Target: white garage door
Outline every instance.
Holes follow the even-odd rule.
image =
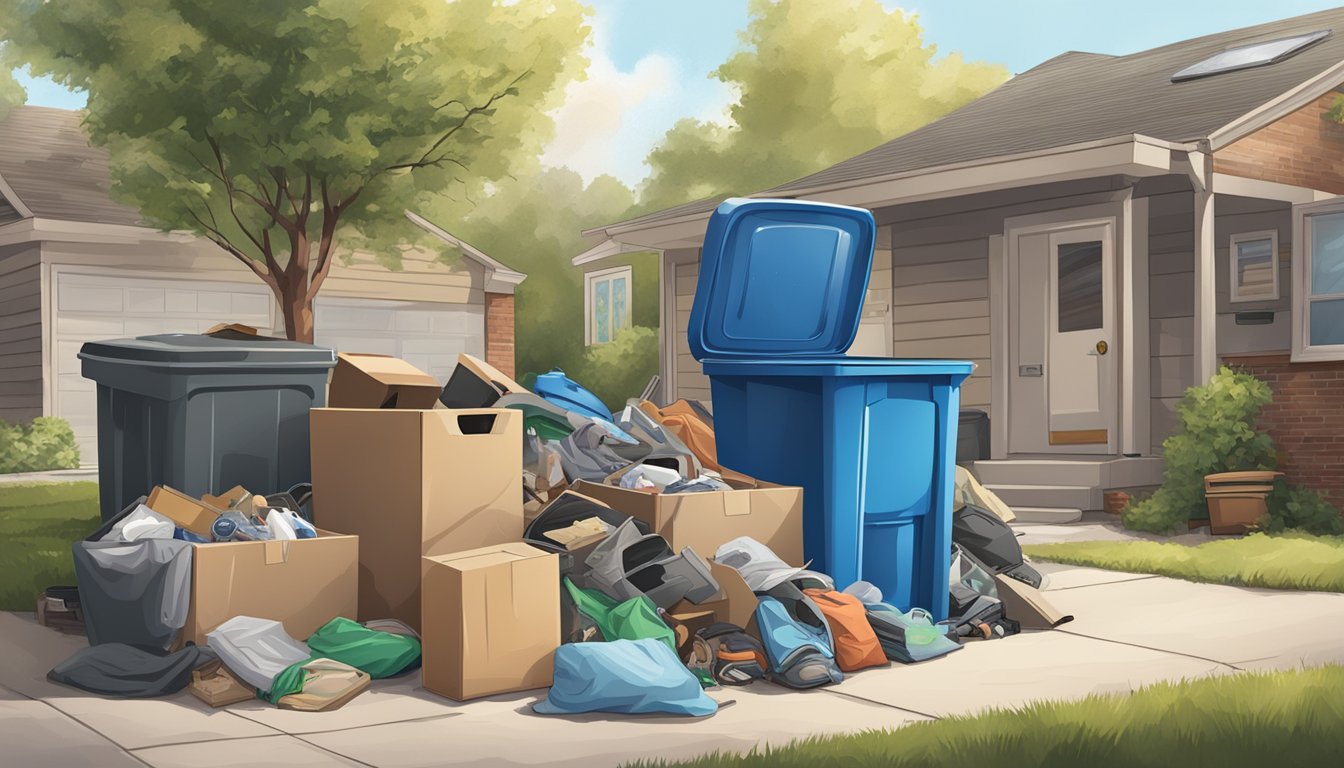
[[[221,321],[238,322],[268,331],[272,327],[273,305],[269,289],[262,284],[192,281],[137,276],[120,276],[106,273],[88,274],[57,267],[53,271],[55,306],[53,330],[53,411],[72,425],[84,464],[96,463],[96,399],[94,383],[82,377],[78,353],[84,342],[163,333],[198,333]]]
[[[461,305],[324,297],[319,295],[315,303],[315,343],[342,351],[391,355],[403,359],[445,383],[456,365],[457,356],[463,352],[483,357],[485,344],[484,307],[480,305]]]
[[[54,414],[71,422],[85,464],[96,463],[96,400],[94,383],[82,377],[78,351],[84,342],[161,333],[199,333],[220,322],[240,322],[267,332],[284,330],[268,288],[261,284],[190,281],[106,273],[92,274],[57,266],[53,271],[55,303],[52,364]],[[319,297],[315,305],[316,343],[343,351],[377,353],[400,357],[445,383],[460,352],[484,356],[484,306],[391,301],[336,297]]]

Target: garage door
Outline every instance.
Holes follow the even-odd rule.
[[[484,306],[478,305],[462,305],[323,297],[319,295],[315,303],[315,343],[342,351],[384,354],[401,358],[443,382],[450,376],[460,353],[464,352],[478,356],[484,356],[485,336]]]
[[[78,353],[84,342],[162,333],[198,333],[221,321],[245,323],[267,331],[272,327],[273,305],[268,287],[260,284],[161,279],[150,277],[84,273],[57,268],[53,270],[55,305],[52,369],[54,377],[53,411],[72,425],[84,464],[96,463],[96,399],[94,383],[82,377]]]
[[[82,377],[77,353],[84,342],[161,333],[199,333],[224,320],[255,326],[266,333],[283,330],[268,288],[261,284],[213,282],[83,273],[59,267],[53,270],[56,311],[53,336],[54,414],[71,422],[85,464],[96,463],[96,385]],[[379,353],[400,357],[444,382],[452,372],[459,352],[484,355],[484,307],[478,306],[318,296],[315,306],[316,343],[343,351]]]

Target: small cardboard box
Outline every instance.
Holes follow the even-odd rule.
[[[381,355],[340,353],[328,388],[327,405],[334,408],[383,408],[430,409],[437,402],[440,390],[438,382],[429,375],[400,359]]]
[[[357,609],[359,537],[319,531],[318,538],[283,541],[225,542],[193,545],[191,595],[182,640],[206,645],[206,634],[231,618],[242,615],[280,621],[290,636],[305,641],[313,632],[335,617],[354,618]]]
[[[172,520],[183,529],[207,538],[211,538],[211,526],[224,509],[217,508],[174,489],[164,486],[156,486],[145,503],[151,510]]]
[[[459,701],[495,694],[546,687],[552,682],[554,652],[560,643],[560,586],[557,556],[520,542],[422,558],[423,650],[423,688]]]
[[[575,491],[603,502],[648,524],[654,532],[663,536],[676,552],[687,546],[706,559],[712,558],[720,545],[740,536],[749,536],[766,545],[789,565],[803,566],[803,490],[797,487],[781,486],[759,481],[755,488],[728,491],[675,494],[657,494],[583,481],[571,486]]]
[[[322,528],[360,536],[359,620],[398,618],[417,630],[420,626],[420,558],[519,541],[523,530],[522,452],[522,413],[512,409],[432,410],[318,408],[310,411],[314,522]]]

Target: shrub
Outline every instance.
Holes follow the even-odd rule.
[[[1131,529],[1165,533],[1178,531],[1186,527],[1188,520],[1207,517],[1204,489],[1204,475],[1220,472],[1275,469],[1277,461],[1271,436],[1254,428],[1259,411],[1273,398],[1269,386],[1251,375],[1223,367],[1208,383],[1187,389],[1176,410],[1180,425],[1178,432],[1163,442],[1165,465],[1163,484],[1151,498],[1128,506],[1122,513],[1122,524]]]
[[[29,425],[19,425],[0,420],[0,474],[78,468],[80,457],[72,430],[65,420],[55,417],[37,417]]]
[[[591,391],[614,411],[624,406],[627,399],[639,396],[652,376],[659,372],[659,348],[658,330],[649,327],[635,326],[620,331],[612,342],[588,347],[579,368],[566,372],[572,379]]]
[[[1290,530],[1298,530],[1317,535],[1344,535],[1344,518],[1340,517],[1340,512],[1331,505],[1316,491],[1303,487],[1289,487],[1280,480],[1268,498],[1268,514],[1260,523],[1261,529],[1272,533]]]

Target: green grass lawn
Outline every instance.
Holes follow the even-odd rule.
[[[0,610],[34,611],[37,595],[49,585],[75,585],[71,552],[71,543],[88,535],[99,526],[98,485],[90,482],[31,485],[0,485]]]
[[[1334,666],[1290,672],[1240,675],[1149,687],[1130,695],[1093,696],[1080,701],[1031,705],[1019,710],[997,710],[973,717],[958,717],[891,730],[811,739],[742,756],[717,755],[680,763],[640,762],[635,766],[671,765],[701,768],[725,766],[795,766],[799,768],[888,766],[913,768],[985,766],[995,768],[1022,766],[1117,768],[1316,766],[1337,765],[1344,747],[1344,667]],[[966,683],[966,696],[974,697],[974,683]]]
[[[1143,541],[1102,541],[1031,545],[1022,549],[1036,560],[1130,572],[1155,574],[1199,582],[1264,588],[1344,592],[1344,538],[1291,533],[1277,535],[1253,534],[1243,538],[1214,541],[1195,546]]]

